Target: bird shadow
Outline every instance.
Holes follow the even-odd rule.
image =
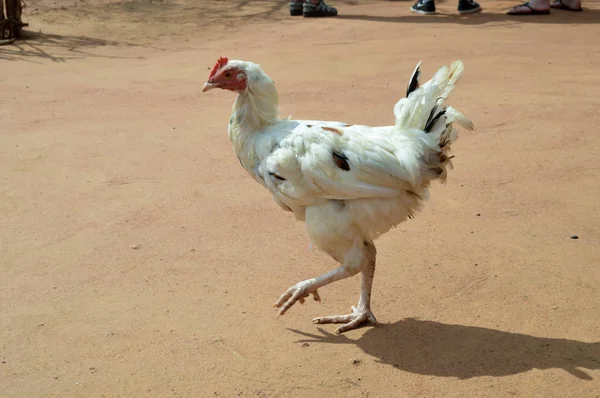
[[[464,379],[485,376],[505,376],[518,374],[534,369],[544,369],[559,368],[580,379],[589,380],[594,379],[582,369],[595,370],[600,369],[600,342],[590,343],[572,340],[540,337],[479,327],[448,324],[437,322],[411,318],[388,324],[381,324],[366,331],[360,338],[353,340],[344,335],[337,336],[319,328],[320,335],[289,329],[293,332],[308,338],[296,341],[298,343],[355,344],[367,354],[377,358],[379,362],[410,373]]]

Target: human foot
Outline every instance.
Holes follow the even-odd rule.
[[[289,3],[290,16],[298,16],[302,15],[303,11],[303,6],[304,0],[290,0]]]
[[[580,0],[556,0],[551,3],[550,7],[552,8],[570,11],[582,11],[581,2]]]
[[[533,2],[527,2],[520,5],[514,7],[510,9],[507,13],[509,15],[521,16],[524,15],[545,15],[550,14],[550,10],[548,6],[548,8],[534,8],[534,5],[530,4]]]
[[[303,17],[332,17],[338,15],[337,9],[326,4],[324,0],[319,0],[317,3],[313,0],[308,0],[304,2],[303,9]]]
[[[458,6],[458,13],[462,15],[465,14],[471,14],[476,13],[481,11],[481,8],[479,4],[472,0],[460,0]]]
[[[411,8],[411,11],[418,14],[428,15],[432,15],[435,14],[436,10],[435,3],[433,0],[419,0],[413,4]]]

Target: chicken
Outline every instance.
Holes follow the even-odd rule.
[[[371,291],[376,261],[375,239],[415,214],[429,195],[429,186],[433,180],[446,181],[447,169],[451,167],[450,146],[458,137],[454,122],[467,129],[473,129],[472,122],[455,109],[444,104],[465,69],[461,60],[439,69],[432,79],[419,86],[419,62],[410,79],[406,95],[394,107],[395,125],[372,127],[332,121],[284,120],[279,117],[278,96],[273,80],[255,63],[219,58],[204,85],[203,92],[216,88],[237,92],[228,129],[234,152],[245,170],[259,183],[269,190],[278,205],[305,223],[312,243],[339,263],[340,267],[322,275],[299,282],[287,289],[274,304],[281,316],[296,303],[312,295],[315,301],[320,301],[318,289],[334,282],[361,273],[361,291],[359,301],[350,314],[320,317],[312,321],[318,324],[343,324],[336,330],[337,334],[356,328],[366,323],[377,324],[371,308]]]

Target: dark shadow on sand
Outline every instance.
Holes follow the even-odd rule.
[[[353,340],[343,335],[336,336],[319,327],[320,334],[312,334],[296,330],[292,331],[308,338],[296,343],[355,344],[367,354],[376,358],[380,362],[404,371],[418,374],[465,379],[482,376],[506,376],[526,372],[532,369],[562,369],[579,379],[592,380],[592,378],[584,369],[595,370],[600,369],[600,342],[583,342],[573,340],[539,337],[479,327],[445,324],[437,322],[414,319],[406,319],[390,324],[381,324],[376,327],[370,328],[358,340]]]

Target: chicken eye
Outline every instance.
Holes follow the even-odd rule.
[[[231,72],[227,71],[229,72],[225,72],[224,75],[225,79],[230,80],[231,80],[233,76]]]

